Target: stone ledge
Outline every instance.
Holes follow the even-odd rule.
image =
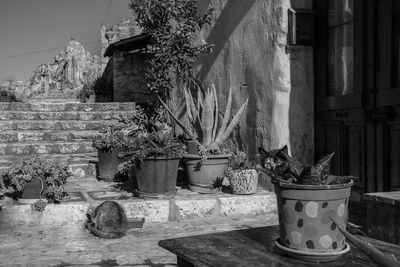
[[[364,199],[368,201],[374,201],[379,202],[386,203],[390,205],[396,206],[400,206],[400,191],[393,191],[391,192],[382,192],[368,193],[364,194]]]
[[[255,195],[234,195],[222,193],[211,195],[189,195],[183,196],[179,195],[175,198],[170,200],[146,199],[131,198],[123,200],[116,200],[125,210],[128,218],[145,218],[146,222],[158,222],[175,221],[196,219],[208,217],[219,217],[243,215],[251,215],[271,213],[276,213],[276,197],[274,193],[268,191],[260,190]],[[31,205],[12,205],[2,207],[0,211],[0,226],[5,226],[42,225],[48,227],[56,227],[80,224],[84,223],[86,219],[85,215],[90,205],[98,205],[103,201],[88,199],[88,201],[72,202],[66,202],[59,204],[48,204],[42,213],[32,210]]]

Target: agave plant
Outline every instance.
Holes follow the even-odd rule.
[[[219,151],[220,147],[227,139],[239,122],[247,107],[248,99],[245,102],[234,116],[232,120],[229,122],[231,116],[232,100],[232,91],[230,87],[228,100],[222,120],[221,125],[218,125],[219,107],[215,86],[212,84],[211,88],[207,89],[203,96],[200,90],[198,90],[197,100],[194,99],[190,91],[186,88],[184,89],[187,112],[190,124],[197,134],[198,144],[207,151]],[[192,134],[179,120],[172,112],[163,101],[159,98],[160,101],[172,117],[191,139],[196,140]]]

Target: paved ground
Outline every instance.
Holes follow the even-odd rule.
[[[143,229],[130,229],[124,238],[111,240],[101,239],[90,235],[83,227],[74,227],[45,230],[40,227],[33,227],[0,229],[0,266],[88,266],[152,266],[156,267],[167,266],[176,266],[176,259],[175,255],[157,246],[159,240],[169,238],[203,234],[277,224],[277,216],[265,215],[242,217],[223,217],[188,221],[145,224]]]

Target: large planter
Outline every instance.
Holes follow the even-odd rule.
[[[143,164],[136,166],[140,164],[135,164],[135,173],[138,190],[140,196],[145,197],[166,198],[173,197],[176,191],[175,187],[176,185],[179,161],[179,158],[163,158],[147,158],[143,159]]]
[[[337,185],[302,185],[278,183],[274,183],[277,199],[279,220],[280,234],[278,246],[284,249],[289,256],[311,261],[331,261],[336,259],[349,250],[349,246],[345,242],[345,237],[341,234],[336,226],[330,218],[336,221],[341,227],[346,228],[348,216],[348,205],[351,188],[353,184],[352,179],[348,183]]]
[[[214,184],[217,178],[223,178],[225,168],[231,155],[230,154],[216,155],[211,155],[206,157],[208,158],[202,160],[201,156],[193,154],[184,154],[184,158],[188,177],[189,181],[189,186],[190,190],[201,193],[213,193],[217,191],[214,187]]]
[[[231,189],[234,194],[254,194],[257,190],[258,178],[258,174],[256,170],[254,169],[245,169],[247,170],[234,171],[232,172],[230,178],[229,176],[229,181]]]
[[[118,171],[118,165],[125,161],[118,158],[118,154],[125,151],[125,148],[119,147],[115,147],[117,148],[109,149],[98,149],[98,171],[97,178],[101,180],[107,180],[112,181],[114,178]]]

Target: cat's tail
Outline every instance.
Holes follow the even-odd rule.
[[[94,227],[87,225],[87,227],[90,233],[98,237],[103,238],[109,239],[120,238],[124,236],[125,236],[126,233],[124,232],[104,232]]]

